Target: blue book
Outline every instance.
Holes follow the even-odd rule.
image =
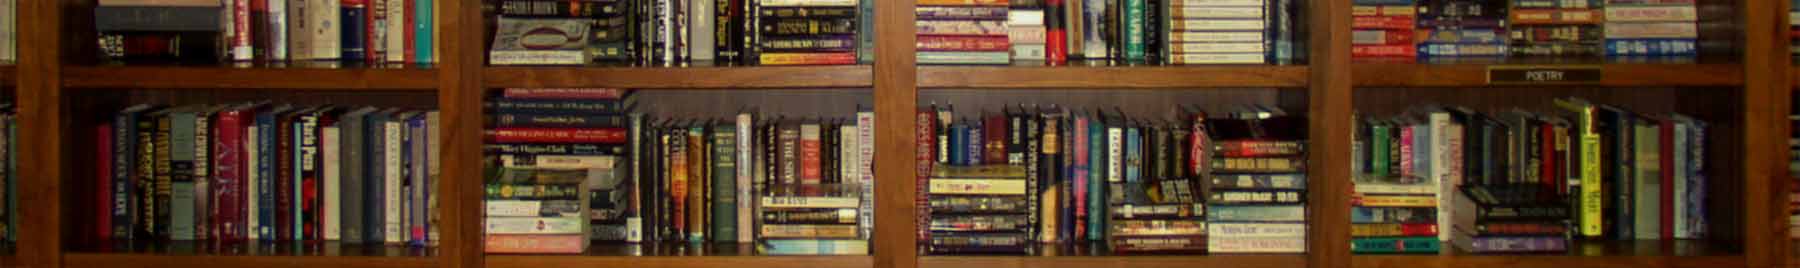
[[[255,142],[258,148],[257,163],[255,171],[258,175],[256,183],[259,189],[257,193],[251,193],[256,197],[258,204],[258,209],[255,213],[259,224],[253,227],[262,240],[273,241],[277,238],[274,228],[276,220],[276,208],[275,182],[277,175],[276,164],[276,116],[286,113],[294,107],[287,105],[280,105],[256,115],[255,122],[258,129],[258,138]]]
[[[340,39],[341,58],[346,61],[360,61],[365,60],[366,44],[365,38],[367,26],[365,19],[365,1],[344,1],[345,5],[340,7],[340,25],[342,25]]]
[[[1697,39],[1605,39],[1605,54],[1609,56],[1691,56],[1697,54]]]
[[[1104,240],[1108,226],[1105,220],[1109,218],[1106,188],[1109,186],[1106,180],[1106,154],[1107,150],[1106,143],[1106,128],[1096,116],[1090,120],[1088,131],[1089,139],[1089,157],[1088,196],[1086,205],[1088,212],[1087,226],[1089,240]]]
[[[1124,160],[1122,169],[1124,173],[1123,179],[1128,183],[1143,183],[1141,166],[1144,162],[1142,156],[1142,138],[1140,134],[1140,128],[1132,127],[1123,129],[1125,133],[1124,140],[1124,147],[1122,151],[1124,155]]]
[[[966,139],[969,137],[963,133],[967,133],[967,126],[960,124],[953,124],[947,132],[946,137],[949,139],[947,148],[949,160],[946,162],[951,165],[964,165],[968,162],[967,158],[968,154],[964,152],[968,147]]]
[[[113,207],[111,214],[112,220],[112,237],[117,240],[132,240],[135,228],[136,208],[141,205],[136,198],[132,198],[136,190],[133,181],[136,177],[136,169],[134,164],[138,153],[138,139],[135,135],[139,117],[154,107],[146,104],[140,104],[124,109],[115,115],[113,129],[113,153],[112,157],[113,165],[111,202]]]
[[[384,231],[385,221],[385,176],[387,168],[385,162],[388,153],[385,149],[387,145],[386,132],[386,123],[391,115],[397,112],[390,109],[369,114],[365,118],[365,151],[365,155],[367,159],[365,168],[366,172],[363,177],[363,197],[366,205],[362,206],[363,211],[364,243],[381,243],[385,241],[386,234]]]
[[[427,246],[430,240],[426,232],[430,229],[429,222],[429,202],[431,183],[427,167],[431,156],[426,145],[430,144],[428,135],[427,114],[420,113],[407,121],[409,134],[411,138],[409,151],[412,158],[408,166],[412,172],[409,178],[411,182],[408,214],[411,221],[410,244],[416,246]]]

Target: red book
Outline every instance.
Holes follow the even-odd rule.
[[[1417,54],[1417,47],[1410,44],[1404,45],[1352,45],[1352,57],[1358,58],[1367,57],[1415,57]]]
[[[297,208],[293,201],[296,190],[294,180],[296,171],[291,163],[296,161],[293,150],[294,131],[292,127],[295,117],[299,112],[279,115],[276,121],[276,132],[275,164],[277,173],[275,178],[275,223],[276,241],[292,241],[296,239],[294,212]]]
[[[1553,124],[1547,122],[1539,124],[1540,164],[1540,183],[1543,190],[1548,193],[1555,193],[1561,188],[1561,184],[1564,183],[1564,178],[1557,173],[1557,164],[1559,160],[1555,151],[1555,132]],[[1549,198],[1555,195],[1543,195],[1544,197]]]
[[[1410,45],[1414,44],[1416,35],[1412,30],[1390,30],[1369,29],[1365,30],[1356,30],[1353,34],[1353,44],[1358,45]]]
[[[1065,5],[1063,0],[1046,0],[1046,15],[1046,57],[1048,65],[1057,66],[1066,65],[1067,57],[1067,32],[1065,24]]]
[[[1403,30],[1412,30],[1415,26],[1415,16],[1354,16],[1351,28],[1356,29],[1380,29]]]
[[[593,100],[615,100],[622,99],[626,93],[626,90],[614,88],[507,88],[502,91],[502,97],[510,99],[570,99]]]
[[[929,35],[927,36],[918,36],[916,40],[916,47],[918,51],[1010,51],[1011,47],[1009,36],[959,36],[937,35]]]
[[[935,108],[919,108],[915,116],[915,159],[916,163],[915,186],[915,205],[918,212],[915,217],[917,237],[919,241],[926,241],[930,239],[929,233],[930,211],[928,189],[929,191],[929,178],[936,160],[936,133],[937,121]]]
[[[252,58],[259,61],[269,59],[269,54],[271,50],[272,39],[270,35],[273,31],[268,8],[268,1],[284,1],[282,0],[251,0],[250,7],[250,27],[255,28],[248,32],[250,40],[247,42],[251,48]]]
[[[1436,236],[1440,231],[1436,223],[1404,223],[1399,225],[1403,236]]]
[[[798,144],[800,160],[800,170],[799,175],[801,183],[806,184],[821,184],[823,180],[822,154],[823,146],[821,138],[822,132],[821,126],[817,124],[805,124],[800,127],[800,138]]]
[[[403,19],[399,19],[402,23],[399,25],[391,25],[387,27],[401,27],[404,31],[405,35],[401,37],[391,37],[394,38],[402,38],[404,47],[402,49],[403,62],[408,63],[418,62],[416,56],[416,31],[420,30],[416,25],[417,6],[414,0],[405,0],[403,5],[407,8],[407,12],[404,12]]]
[[[984,145],[981,162],[985,164],[1005,164],[1009,163],[1006,149],[1008,138],[1008,132],[1007,117],[1003,114],[987,116],[983,121],[983,133]]]
[[[622,144],[626,141],[627,130],[623,128],[498,128],[485,131],[486,140],[493,143],[587,143]]]
[[[1675,155],[1674,144],[1673,121],[1667,118],[1658,119],[1659,155],[1660,180],[1659,219],[1660,234],[1662,239],[1674,239],[1674,229],[1675,225],[1673,217],[1675,200],[1674,191],[1674,185],[1681,182],[1675,180],[1674,164]]]
[[[489,253],[518,254],[539,254],[558,253],[579,254],[585,250],[587,239],[585,235],[485,235],[484,240],[484,252]]]
[[[243,165],[247,163],[243,139],[250,112],[245,110],[227,110],[219,113],[211,131],[215,135],[214,154],[211,165],[215,168],[210,187],[214,189],[211,193],[208,212],[213,221],[209,225],[210,237],[227,242],[240,241],[247,238],[246,220],[247,212],[245,207],[247,186],[244,181],[249,168]]]
[[[97,159],[95,163],[109,163],[98,165],[97,176],[95,184],[96,193],[94,202],[97,206],[95,216],[96,222],[93,229],[97,232],[96,241],[105,242],[112,240],[112,217],[113,205],[112,172],[111,157],[115,154],[112,150],[113,140],[111,123],[105,123],[96,128],[96,135]]]
[[[367,0],[366,5],[362,6],[365,10],[364,17],[365,22],[364,27],[364,59],[371,63],[380,62],[384,60],[383,47],[386,43],[380,38],[386,34],[376,26],[386,22],[386,0]]]
[[[230,42],[232,49],[231,53],[235,60],[246,60],[250,59],[250,52],[246,49],[251,46],[251,16],[250,18],[252,0],[232,0],[232,31],[233,36]]]

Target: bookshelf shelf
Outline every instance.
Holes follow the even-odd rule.
[[[401,246],[376,246],[340,245],[333,243],[298,245],[253,244],[221,246],[185,242],[151,243],[140,242],[128,247],[116,247],[94,246],[74,249],[64,255],[64,267],[263,267],[267,268],[286,267],[327,267],[350,268],[377,267],[441,267],[433,250]]]
[[[753,254],[754,245],[745,243],[692,245],[684,243],[663,243],[652,245],[611,244],[598,244],[590,246],[586,253],[577,255],[486,255],[485,267],[499,268],[503,267],[520,268],[555,267],[662,267],[669,268],[692,267],[743,267],[747,268],[778,267],[792,267],[798,263],[804,263],[808,267],[831,268],[866,268],[872,266],[872,256],[774,256]]]
[[[918,66],[918,88],[1036,89],[1079,88],[1244,88],[1271,87],[1303,87],[1307,85],[1308,71],[1306,66],[1243,65],[1239,66],[1163,66],[1123,67],[1101,66],[1097,67],[1075,66]]]
[[[1306,266],[1305,256],[1299,255],[1205,255],[1183,256],[1152,256],[921,256],[919,262],[919,267],[926,268],[1021,268],[1025,267],[1042,268],[1100,268],[1215,267],[1250,268],[1261,267],[1299,267]]]
[[[316,89],[335,90],[354,90],[365,89],[388,90],[436,90],[438,71],[430,68],[404,68],[382,69],[340,68],[291,68],[171,66],[81,66],[65,68],[63,75],[64,86],[70,88],[146,88],[169,89],[233,89],[244,88],[312,90]]]
[[[483,70],[485,86],[496,88],[529,87],[603,87],[645,89],[732,89],[749,88],[772,89],[817,88],[825,89],[866,88],[872,87],[872,67],[865,65],[844,66],[714,67],[649,68],[637,67],[488,67]]]
[[[1353,256],[1353,267],[1360,268],[1436,267],[1449,268],[1552,267],[1745,267],[1744,256],[1719,247],[1712,247],[1708,242],[1683,240],[1670,242],[1648,241],[1579,241],[1572,245],[1570,252],[1549,254],[1472,255],[1461,253],[1448,253],[1441,255],[1379,255],[1373,254]]]
[[[1600,66],[1603,78],[1596,86],[1615,87],[1676,87],[1741,86],[1745,83],[1743,65],[1705,63],[1693,64],[1636,63],[1605,63],[1585,66]],[[1361,87],[1488,87],[1487,72],[1490,66],[1531,65],[1531,63],[1513,64],[1459,63],[1449,64],[1359,63],[1350,65],[1353,76],[1353,85]]]

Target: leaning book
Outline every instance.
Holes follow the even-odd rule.
[[[554,19],[508,18],[499,18],[494,41],[490,53],[490,63],[494,65],[578,65],[586,63],[591,57],[585,46],[590,32],[591,21],[586,19]]]

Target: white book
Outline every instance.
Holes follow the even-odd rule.
[[[426,192],[427,226],[427,239],[428,245],[436,245],[439,235],[438,229],[440,216],[437,202],[439,194],[437,185],[440,172],[440,163],[439,156],[441,152],[441,131],[438,125],[441,116],[437,110],[426,113],[427,140],[426,165],[426,174],[428,181]]]
[[[288,49],[287,53],[288,59],[301,60],[313,59],[311,46],[315,40],[310,38],[316,23],[311,21],[314,18],[310,16],[316,6],[308,2],[326,2],[323,1],[288,0],[271,0],[271,2],[286,2],[287,11],[284,15],[288,21],[286,32],[290,34],[286,41]]]
[[[0,0],[0,61],[15,61],[17,57],[17,20],[18,16],[16,16],[18,7],[16,0]]]
[[[1430,135],[1428,157],[1431,158],[1425,174],[1430,177],[1426,180],[1437,182],[1439,192],[1434,194],[1438,201],[1438,226],[1452,226],[1453,222],[1452,213],[1455,203],[1450,200],[1455,197],[1455,183],[1450,180],[1450,152],[1453,148],[1449,147],[1449,130],[1450,122],[1449,113],[1442,111],[1436,111],[1428,115],[1428,124]],[[1438,236],[1441,241],[1449,241],[1451,232],[1440,232]]]
[[[258,198],[260,191],[257,181],[261,178],[257,168],[260,163],[259,158],[260,150],[256,145],[259,138],[257,126],[248,126],[244,137],[245,159],[244,166],[249,168],[245,174],[245,180],[241,183],[246,185],[246,192],[242,201],[246,203],[245,209],[250,213],[246,220],[248,230],[247,235],[249,240],[255,241],[261,238],[258,230],[262,224],[256,214],[260,209]]]
[[[292,15],[289,10],[287,1],[277,0],[268,1],[268,12],[273,15],[268,16],[272,31],[268,36],[271,40],[271,47],[269,47],[269,54],[272,60],[284,60],[288,58],[288,36],[290,24],[287,19]]]
[[[323,227],[323,234],[326,240],[341,240],[341,216],[340,189],[341,185],[340,162],[340,128],[336,126],[329,126],[322,129],[321,146],[323,161],[322,167],[323,187],[322,191],[324,195],[322,210],[323,216],[321,220]]]
[[[384,28],[385,34],[384,42],[385,52],[385,60],[391,63],[397,63],[405,61],[405,40],[410,37],[407,30],[411,29],[411,25],[404,25],[410,15],[411,7],[407,6],[406,1],[398,0],[387,0],[385,3],[386,20]]]
[[[713,60],[715,48],[714,22],[716,17],[714,10],[716,5],[714,0],[691,0],[689,7],[689,40],[688,45],[690,59],[697,61]]]
[[[249,17],[249,0],[222,0],[226,13],[230,18],[228,23],[223,23],[225,29],[226,43],[230,49],[229,53],[232,59],[236,61],[249,61],[254,59],[253,48],[249,35],[249,30],[252,26]]]
[[[853,7],[858,4],[857,0],[764,0],[759,3],[765,7],[781,7],[810,6],[842,6]]]
[[[874,202],[872,164],[874,153],[873,149],[875,120],[874,112],[867,111],[856,114],[856,151],[851,155],[855,155],[854,178],[860,185],[862,199],[859,214],[859,224],[864,238],[872,238],[874,223]]]
[[[753,118],[750,113],[743,113],[736,116],[736,128],[739,133],[735,136],[736,140],[735,177],[736,185],[746,185],[736,189],[738,198],[737,207],[737,241],[754,241],[755,228],[751,228],[755,221],[755,214],[754,202],[747,201],[752,197],[753,187],[747,187],[754,184],[752,178],[757,168],[752,157],[753,139],[750,133],[754,133]]]
[[[400,228],[401,218],[400,198],[401,162],[401,141],[400,134],[402,126],[398,120],[385,121],[383,137],[385,154],[382,160],[383,170],[383,187],[384,195],[383,206],[384,220],[383,225],[384,241],[388,243],[398,243],[403,242]],[[404,118],[403,114],[395,118]]]
[[[1673,171],[1673,195],[1677,199],[1669,203],[1673,204],[1673,219],[1688,219],[1687,203],[1682,200],[1689,196],[1687,182],[1689,171],[1689,166],[1685,164],[1689,159],[1689,148],[1686,143],[1689,133],[1685,127],[1672,127],[1673,142],[1672,147],[1673,161]],[[1690,227],[1685,220],[1674,220],[1673,231],[1677,239],[1693,238],[1688,236]],[[1793,235],[1800,235],[1799,232]]]
[[[311,60],[337,59],[341,57],[341,30],[340,17],[341,1],[305,1],[308,5],[306,14],[309,32],[305,39],[309,40],[307,46],[310,50],[307,54]]]

